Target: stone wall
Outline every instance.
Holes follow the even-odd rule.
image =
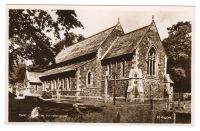
[[[80,96],[99,96],[101,95],[100,91],[101,87],[101,67],[102,69],[100,61],[98,58],[95,58],[95,59],[80,67],[79,66],[80,74],[79,79],[80,87],[79,87],[81,91]],[[87,76],[90,71],[92,74],[92,82],[91,80],[92,84],[90,85],[88,85]]]
[[[142,70],[143,78],[143,85],[145,94],[145,98],[150,98],[150,93],[152,98],[157,99],[162,99],[164,94],[164,87],[162,83],[163,81],[163,77],[166,70],[165,67],[165,58],[166,56],[165,51],[160,40],[157,30],[154,24],[152,26],[143,39],[139,45],[135,52],[134,52],[128,56],[121,57],[114,59],[112,59],[102,62],[103,67],[102,68],[102,88],[101,92],[104,93],[104,78],[109,64],[111,64],[111,74],[109,77],[111,81],[109,81],[108,86],[108,94],[112,96],[113,94],[114,80],[113,82],[114,76],[114,69],[116,72],[116,80],[117,78],[116,85],[116,96],[121,97],[122,97],[126,96],[126,92],[128,85],[128,77],[131,67],[135,67],[136,64],[138,68]],[[148,52],[151,47],[155,48],[157,53],[156,56],[156,75],[154,76],[149,76],[147,73],[147,64]],[[124,59],[126,63],[126,70],[125,75],[126,76],[122,77],[121,72],[122,72],[122,68],[121,64]],[[150,90],[151,87],[151,92]]]
[[[161,84],[159,80],[151,79],[147,79],[143,81],[144,87],[144,92],[145,98],[161,99],[165,98],[164,97],[164,87],[162,83]]]
[[[119,79],[128,78],[129,72],[131,68],[132,62],[132,56],[131,54],[120,58],[114,58],[111,60],[106,61],[102,62],[102,79],[103,81],[106,74],[107,69],[108,71],[108,65],[111,64],[111,73],[109,77],[111,79],[115,78],[114,77],[114,72],[116,72],[116,78]],[[122,76],[122,62],[125,61],[125,74],[126,75]]]
[[[161,42],[159,36],[157,32],[155,32],[154,25],[151,30],[147,32],[147,33],[140,44],[139,43],[138,52],[138,58],[139,56],[138,63],[138,68],[140,68],[143,72],[144,77],[148,77],[147,72],[147,66],[146,61],[147,63],[148,52],[151,47],[154,47],[156,49],[157,69],[156,74],[156,78],[160,80],[163,80],[163,76],[165,71],[164,72],[165,60],[165,51]]]
[[[85,88],[84,90],[80,92],[80,96],[101,96],[101,88]]]
[[[116,97],[125,97],[126,96],[126,92],[128,87],[128,79],[119,79],[121,80],[117,79],[116,82],[115,91]],[[112,79],[113,80],[109,80],[108,85],[108,94],[110,97],[114,97],[113,96],[114,91],[113,93],[114,90],[114,80]]]
[[[139,67],[142,71],[142,72],[144,79],[143,81],[145,93],[145,97],[149,98],[150,90],[150,84],[151,86],[151,92],[153,97],[156,98],[163,98],[164,87],[162,85],[164,75],[165,71],[165,57],[166,55],[155,26],[153,25],[144,37],[137,49],[138,51],[138,69]],[[156,51],[156,69],[155,76],[149,76],[147,73],[147,64],[148,52],[151,47],[154,47]]]
[[[105,81],[105,77],[108,65],[111,64],[111,73],[109,77],[108,86],[108,95],[112,97],[113,96],[114,82],[114,72],[116,72],[116,88],[115,86],[116,93],[116,97],[125,97],[128,86],[128,78],[129,74],[132,64],[132,54],[119,58],[116,58],[108,61],[104,61],[102,64],[102,89],[101,91],[104,95]],[[126,75],[122,76],[122,62],[125,61],[125,74]]]

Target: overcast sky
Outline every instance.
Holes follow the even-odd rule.
[[[167,29],[167,27],[169,27],[174,24],[175,24],[179,21],[193,21],[193,9],[192,7],[170,6],[172,7],[162,6],[83,6],[79,7],[76,6],[72,7],[65,7],[65,9],[74,9],[76,12],[79,21],[80,20],[81,21],[85,28],[83,29],[77,29],[71,30],[74,32],[79,34],[83,34],[86,38],[105,29],[115,25],[117,23],[118,17],[120,18],[120,22],[125,32],[126,33],[132,31],[136,29],[144,26],[150,24],[152,19],[152,15],[154,15],[154,19],[156,23],[158,30],[162,40],[168,36]]]
[[[85,35],[83,36],[88,37],[106,29],[113,26],[117,24],[119,18],[123,29],[124,29],[125,33],[129,32],[142,27],[150,24],[152,20],[152,15],[154,15],[154,19],[160,35],[161,39],[162,40],[168,36],[167,27],[170,27],[180,21],[191,21],[192,25],[194,22],[194,8],[189,6],[185,7],[181,6],[130,6],[55,6],[51,5],[45,6],[24,6],[25,7],[21,6],[18,8],[28,8],[32,9],[36,8],[36,9],[40,8],[45,10],[60,9],[68,10],[71,9],[75,10],[78,20],[83,24],[84,28],[84,29],[79,28],[71,30],[69,30],[75,33]],[[53,39],[53,44],[57,43],[57,42],[61,40],[57,40]],[[50,34],[50,37],[53,38],[53,34]],[[64,35],[60,37],[64,39]],[[15,6],[12,8],[15,8],[19,6]]]
[[[192,25],[194,25],[194,7],[188,6],[67,6],[45,5],[39,5],[35,6],[29,5],[11,5],[8,7],[16,9],[19,8],[19,9],[23,8],[27,9],[37,9],[50,10],[54,9],[54,10],[58,9],[67,10],[75,10],[78,20],[83,24],[84,28],[85,29],[79,28],[77,28],[69,31],[76,33],[77,34],[81,34],[86,38],[99,32],[104,30],[117,24],[119,18],[121,25],[125,32],[126,33],[142,27],[150,24],[152,20],[152,14],[154,17],[154,19],[160,35],[161,39],[162,40],[168,36],[167,27],[170,27],[180,21],[191,21]],[[52,40],[53,38],[52,42],[54,44],[61,40],[55,40],[55,38],[53,37],[53,33],[47,34]],[[55,13],[51,13],[52,17],[56,19]],[[62,40],[64,37],[64,35],[61,35]],[[65,32],[60,32],[63,33]]]

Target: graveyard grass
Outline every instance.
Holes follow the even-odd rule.
[[[74,102],[66,102],[56,103],[51,101],[47,101],[37,100],[35,102],[31,100],[19,100],[11,99],[9,102],[9,121],[12,122],[17,122],[15,121],[24,122],[64,122],[97,123],[111,123],[115,122],[126,123],[150,123],[155,122],[155,120],[157,113],[162,111],[165,107],[165,102],[158,101],[154,101],[153,104],[153,110],[151,110],[150,103],[151,102],[147,101],[144,103],[127,103],[123,101],[117,101],[115,106],[113,103],[104,103],[92,100],[86,100],[85,102],[81,103],[80,108],[81,113],[77,112],[73,107]],[[44,116],[42,119],[32,120],[28,119],[32,110],[32,109],[37,106],[41,107],[40,113]],[[119,115],[116,115],[118,111]],[[18,115],[20,114],[21,116]]]

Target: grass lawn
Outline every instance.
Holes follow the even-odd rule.
[[[66,102],[59,103],[52,101],[45,101],[38,99],[33,99],[29,100],[25,99],[21,100],[20,100],[13,99],[9,100],[9,121],[12,122],[27,122],[34,121],[28,119],[33,108],[37,106],[41,107],[40,113],[43,119],[39,119],[35,121],[54,122],[73,122],[96,123],[111,123],[115,122],[128,123],[150,123],[155,122],[160,123],[170,123],[173,121],[171,117],[170,120],[166,121],[167,120],[161,121],[156,121],[157,116],[160,112],[162,116],[162,111],[165,107],[165,104],[162,102],[154,102],[152,111],[150,108],[149,100],[144,103],[134,103],[116,102],[116,105],[113,105],[113,103],[104,103],[92,100],[89,100],[85,101],[79,106],[81,113],[78,113],[73,106],[74,102],[70,101],[71,102],[64,101]],[[181,118],[179,122],[183,121],[183,123],[189,123],[190,121],[184,121]],[[185,116],[178,116],[184,119],[185,120]]]

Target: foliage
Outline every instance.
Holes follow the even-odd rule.
[[[75,11],[73,10],[53,10],[55,11],[35,10],[23,9],[21,10],[9,10],[9,38],[10,42],[9,47],[9,55],[13,55],[12,56],[15,61],[17,56],[21,56],[22,58],[29,59],[33,60],[36,64],[43,65],[47,65],[50,61],[54,61],[53,59],[55,55],[55,51],[54,50],[51,46],[52,42],[52,36],[51,39],[48,35],[52,33],[54,37],[60,39],[60,31],[64,31],[67,32],[71,29],[78,27],[83,27],[83,26],[80,21],[77,20]],[[57,19],[53,17],[51,17],[56,15]],[[55,14],[53,15],[50,14]]]
[[[26,68],[25,64],[21,64],[14,66],[14,70],[11,72],[10,72],[9,76],[10,74],[9,79],[10,84],[14,84],[13,85],[16,83],[22,83],[25,77],[25,72]]]
[[[167,28],[169,36],[163,40],[163,44],[168,57],[168,72],[170,75],[175,84],[175,91],[190,92],[191,90],[191,26],[190,22],[186,21],[188,22],[179,22],[171,27],[169,27]]]
[[[32,60],[34,65],[39,66],[37,67],[43,68],[47,66],[50,62],[54,63],[54,58],[57,53],[56,49],[52,47],[52,43],[54,39],[61,39],[61,32],[66,32],[67,35],[69,30],[77,27],[84,28],[80,21],[78,21],[77,16],[74,10],[43,10],[37,9],[33,10],[27,9],[10,9],[9,12],[9,77],[13,78],[12,73],[14,73],[18,65],[20,59]]]
[[[47,99],[52,98],[52,93],[51,92],[43,91],[42,94],[42,98],[46,98]]]
[[[65,38],[59,42],[55,45],[56,52],[58,53],[64,48],[74,44],[81,41],[85,39],[83,35],[79,34],[78,35],[72,32],[68,32],[70,33],[65,33]]]

